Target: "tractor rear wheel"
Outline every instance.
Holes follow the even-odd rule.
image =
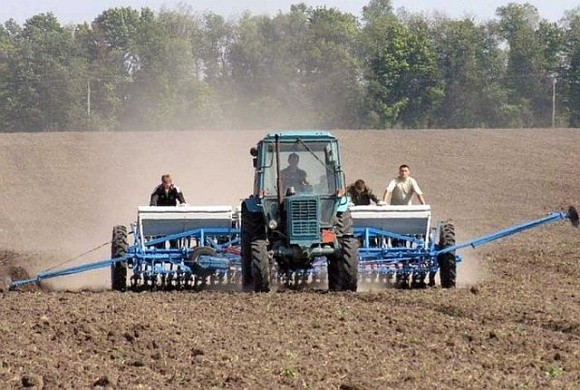
[[[251,244],[251,256],[252,274],[254,289],[255,292],[269,292],[271,284],[271,269],[270,260],[268,252],[268,242],[264,239],[254,239]]]
[[[442,254],[437,257],[439,268],[441,282],[442,288],[454,288],[456,285],[456,259],[455,251]],[[453,223],[446,222],[442,224],[440,231],[439,246],[441,250],[455,245],[456,241],[455,230]]]
[[[328,257],[328,282],[330,291],[356,291],[358,282],[358,251],[359,243],[357,239],[353,237],[338,237],[339,248],[339,252]]]
[[[264,219],[262,214],[249,212],[244,204],[242,207],[241,230],[241,254],[242,276],[242,287],[244,291],[250,292],[254,290],[254,286],[252,266],[252,242],[256,239],[266,239]]]
[[[111,258],[113,259],[125,256],[128,251],[127,228],[121,225],[113,226],[111,245]],[[120,261],[111,265],[111,286],[113,290],[120,291],[125,291],[127,286],[127,261]]]

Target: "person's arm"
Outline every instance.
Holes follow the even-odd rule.
[[[387,190],[388,191],[385,191],[383,198],[383,200],[386,204],[390,204],[391,199],[392,195],[392,192]]]
[[[301,184],[306,186],[309,185],[309,182],[307,178],[307,174],[306,171],[302,170],[301,171]]]
[[[151,194],[150,202],[150,206],[156,206],[158,201],[158,195],[156,193],[152,193],[154,194]]]
[[[417,194],[417,196],[419,200],[419,202],[423,205],[427,204],[426,203],[425,199],[423,194]]]
[[[413,184],[413,189],[420,203],[420,204],[424,205],[426,204],[424,196],[422,191],[418,185],[418,183],[413,178],[412,186]]]
[[[175,187],[177,194],[177,201],[178,199],[179,203],[184,204],[186,203],[183,193],[180,189],[179,187]]]
[[[373,201],[376,205],[377,204],[381,201],[380,200],[369,188],[368,193],[369,199]]]
[[[151,195],[150,198],[150,206],[157,206],[159,195],[158,197],[158,192],[156,187],[155,189]]]
[[[386,204],[390,204],[392,195],[392,191],[393,191],[396,185],[396,181],[395,180],[391,180],[388,185],[386,190],[383,196],[383,200]]]

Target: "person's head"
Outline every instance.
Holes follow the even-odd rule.
[[[297,167],[299,162],[299,155],[295,153],[291,153],[288,158],[288,162],[289,166],[293,167]]]
[[[358,179],[354,184],[355,191],[358,193],[361,193],[365,191],[366,189],[366,184],[363,179]]]
[[[172,178],[170,174],[163,174],[161,178],[162,186],[166,189],[172,188],[173,182]]]
[[[405,179],[409,177],[410,175],[410,169],[408,165],[404,164],[399,167],[399,176],[401,179]]]

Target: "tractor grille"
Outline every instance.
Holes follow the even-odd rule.
[[[289,230],[291,241],[295,241],[310,240],[314,241],[318,240],[320,232],[319,223],[319,203],[317,198],[309,198],[289,199],[288,206],[288,212]]]
[[[317,223],[314,221],[293,221],[292,228],[292,232],[294,237],[301,236],[310,235],[316,233],[317,231]]]

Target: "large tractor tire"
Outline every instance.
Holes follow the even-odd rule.
[[[115,259],[127,255],[128,250],[127,227],[120,225],[113,227],[111,245],[111,258]],[[113,290],[120,291],[126,291],[127,285],[127,261],[120,261],[111,265],[111,286]]]
[[[254,239],[251,244],[251,264],[254,292],[269,292],[271,284],[271,267],[268,249],[268,242],[264,239]]]
[[[437,257],[439,268],[441,282],[442,288],[454,288],[456,285],[456,258],[455,251],[442,254]],[[455,245],[456,241],[455,230],[453,223],[446,222],[442,224],[440,231],[439,246],[441,250]]]
[[[243,290],[249,292],[254,291],[254,283],[252,267],[252,242],[257,239],[262,240],[266,240],[264,217],[259,213],[253,213],[248,211],[245,205],[242,205],[241,232],[241,254],[242,276],[242,286]]]
[[[328,282],[330,291],[356,291],[358,282],[358,251],[359,243],[357,239],[353,237],[338,237],[339,248],[339,252],[328,257]]]

